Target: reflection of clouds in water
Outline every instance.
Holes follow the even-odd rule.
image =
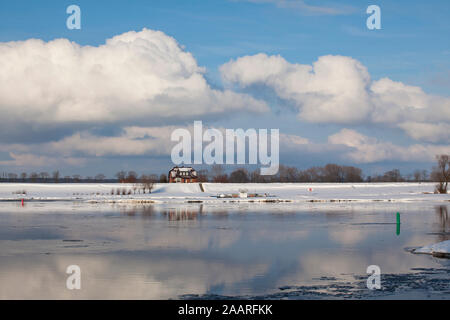
[[[268,240],[274,242],[280,242],[293,241],[298,240],[307,239],[310,233],[310,230],[291,230],[285,229],[287,230],[272,230],[270,233],[265,230],[256,230],[251,233],[249,237],[252,241],[257,242],[263,240]]]
[[[354,280],[354,275],[367,276],[366,270],[369,265],[376,265],[380,266],[382,274],[395,273],[407,273],[412,272],[412,268],[437,268],[441,267],[445,264],[437,260],[424,255],[420,256],[414,255],[406,251],[400,252],[395,248],[386,247],[382,250],[359,252],[350,251],[346,252],[315,252],[306,253],[298,258],[298,266],[296,272],[284,275],[280,277],[277,283],[278,287],[289,285],[295,286],[315,282],[314,280],[323,276],[334,277],[339,280]]]
[[[229,230],[192,228],[188,226],[184,228],[178,226],[173,228],[169,227],[158,228],[156,227],[147,228],[139,224],[129,224],[125,227],[119,228],[111,234],[107,230],[107,235],[113,242],[111,245],[113,250],[122,249],[147,250],[157,248],[170,248],[187,249],[191,251],[196,251],[209,248],[222,248],[227,247],[234,243],[240,236],[241,232],[238,230]],[[102,237],[102,230],[97,229],[90,232],[98,237]]]
[[[437,242],[436,239],[436,235],[430,234],[414,234],[406,240],[404,244],[406,249],[407,248],[415,248],[422,247],[428,244],[431,244]]]
[[[311,278],[323,275],[329,275],[338,276],[351,273],[360,270],[364,273],[368,264],[368,259],[365,255],[334,253],[325,252],[323,253],[310,253],[298,260],[303,272],[303,276],[309,275]]]
[[[330,239],[344,246],[353,245],[357,244],[364,240],[373,232],[366,229],[362,230],[358,229],[349,228],[347,229],[329,229],[329,235]]]
[[[158,248],[163,247],[178,248],[182,248],[190,250],[200,250],[208,248],[222,248],[227,247],[234,243],[240,236],[241,231],[233,229],[200,228],[195,224],[184,224],[184,222],[195,222],[202,213],[193,209],[185,208],[176,208],[164,210],[160,213],[164,219],[169,221],[169,224],[163,224],[158,227],[150,223],[146,224],[138,223],[134,220],[128,221],[131,225],[127,225],[127,227],[119,229],[115,235],[118,240],[123,243],[125,242],[133,247],[140,246],[144,249]]]
[[[207,261],[185,257],[173,259],[136,256],[129,255],[87,256],[83,255],[48,257],[33,257],[29,262],[19,258],[0,262],[1,269],[0,278],[0,299],[125,299],[161,299],[174,298],[183,294],[202,294],[208,291],[211,286],[222,286],[226,292],[227,287],[266,272],[267,266],[263,264],[244,265],[234,264],[228,264],[222,261]],[[80,265],[81,271],[81,290],[66,290],[66,280],[68,276],[65,272],[67,266],[72,264]]]
[[[430,259],[430,257],[425,255],[417,255],[406,251],[400,252],[394,248],[387,247],[382,251],[378,251],[374,252],[371,256],[371,260],[374,261],[374,264],[378,264],[381,267],[382,273],[405,273],[412,272],[412,268],[439,268],[442,266],[438,260],[434,259]]]
[[[105,224],[98,220],[91,224],[73,225],[70,227],[75,230],[61,230],[61,238],[48,240],[31,240],[11,241],[3,240],[0,245],[1,249],[0,256],[6,256],[10,254],[60,253],[67,253],[69,249],[71,253],[104,253],[121,250],[130,250],[175,249],[184,249],[192,252],[226,248],[231,246],[241,238],[242,231],[235,229],[205,228],[197,228],[188,226],[184,227],[157,226],[147,227],[138,220],[133,220],[120,225]],[[62,239],[75,239],[84,240],[74,245]]]
[[[317,252],[319,253],[310,252],[298,258],[298,268],[297,272],[279,280],[280,287],[289,283],[293,285],[300,285],[306,282],[310,282],[315,278],[319,278],[324,276],[348,279],[352,278],[350,275],[355,272],[360,274],[364,274],[368,265],[368,260],[365,255],[355,254],[345,254],[338,252]]]
[[[353,245],[363,241],[376,233],[379,229],[390,230],[395,233],[396,212],[400,212],[401,220],[401,230],[411,230],[423,229],[424,225],[431,225],[433,229],[429,231],[436,236],[434,238],[427,235],[415,235],[407,242],[406,246],[416,246],[418,245],[423,246],[419,240],[428,241],[434,239],[438,242],[450,239],[450,221],[448,218],[448,206],[438,206],[434,207],[436,215],[431,214],[432,206],[421,209],[406,209],[404,205],[396,210],[389,211],[385,211],[383,216],[378,212],[363,215],[361,211],[353,216],[352,225],[346,224],[338,229],[334,228],[329,229],[329,238],[344,246]],[[359,224],[363,227],[355,228]],[[331,215],[328,211],[327,218]]]
[[[175,232],[166,233],[164,230],[158,231],[154,229],[148,239],[146,239],[145,248],[152,248],[164,247],[177,248],[182,248],[190,250],[199,250],[209,248],[223,248],[231,245],[239,239],[241,232],[237,230],[203,230],[201,229],[193,230],[189,228],[183,229],[177,228]]]
[[[204,216],[201,205],[173,207],[146,205],[136,206],[118,205],[114,208],[119,211],[120,215],[106,213],[105,215],[96,213],[86,216],[82,214],[74,214],[69,217],[59,216],[39,215],[31,220],[25,220],[36,230],[43,229],[44,225],[60,223],[66,225],[66,229],[58,229],[58,237],[53,237],[54,241],[28,242],[26,246],[22,246],[19,242],[3,242],[10,251],[36,253],[37,246],[39,246],[39,252],[60,252],[59,248],[62,239],[82,239],[89,247],[79,251],[83,253],[92,251],[99,252],[106,252],[114,250],[146,250],[165,247],[187,249],[191,251],[196,251],[211,248],[224,248],[229,246],[239,239],[241,231],[236,229],[222,229],[207,225],[198,225],[196,218]],[[216,210],[213,217],[222,216],[229,213],[223,210]],[[7,224],[15,224],[19,218],[14,217]]]
[[[384,272],[410,272],[412,267],[435,267],[440,265],[428,256],[417,256],[404,251],[407,246],[420,246],[435,242],[438,235],[431,233],[449,229],[444,209],[437,210],[432,204],[403,204],[394,206],[358,204],[329,206],[254,205],[237,206],[233,211],[233,205],[213,206],[198,204],[142,205],[116,204],[112,206],[103,204],[99,207],[93,206],[88,210],[66,208],[59,214],[48,214],[43,211],[26,210],[24,214],[15,213],[6,216],[6,227],[19,224],[26,233],[29,227],[44,229],[54,225],[59,230],[61,239],[6,241],[0,241],[0,298],[9,297],[39,298],[44,297],[73,298],[160,298],[175,297],[182,294],[211,293],[235,295],[253,291],[260,293],[287,285],[301,285],[323,276],[349,277],[353,274],[364,275],[368,264],[378,264]],[[78,264],[82,269],[83,293],[65,290],[65,268],[70,264]],[[402,234],[395,236],[395,211],[402,213]],[[63,242],[63,239],[81,239],[80,243]],[[49,255],[37,255],[37,253],[52,253]]]

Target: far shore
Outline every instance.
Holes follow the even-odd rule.
[[[450,194],[434,194],[435,183],[420,183],[403,182],[399,183],[241,183],[155,183],[150,193],[145,191],[137,184],[113,183],[0,183],[0,201],[75,201],[98,202],[169,203],[174,202],[181,203],[243,202],[253,203],[308,202],[398,202],[421,201],[450,202]]]

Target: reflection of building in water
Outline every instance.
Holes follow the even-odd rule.
[[[163,215],[167,217],[169,221],[191,220],[197,220],[199,214],[202,214],[202,206],[199,207],[201,208],[171,208],[164,211],[163,210]]]

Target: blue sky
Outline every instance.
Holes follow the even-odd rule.
[[[262,52],[270,54],[280,54],[289,61],[310,63],[323,54],[335,54],[351,56],[363,62],[376,78],[387,76],[393,79],[424,87],[429,92],[448,93],[448,86],[439,83],[442,71],[450,68],[449,36],[450,24],[448,17],[450,3],[444,0],[422,1],[355,1],[334,1],[344,8],[345,13],[338,15],[320,15],[300,9],[289,9],[279,8],[271,2],[233,1],[212,0],[182,1],[167,0],[159,1],[23,1],[2,2],[0,14],[0,41],[25,40],[29,38],[38,38],[48,40],[63,37],[81,44],[92,45],[102,44],[109,37],[131,30],[139,30],[144,27],[162,31],[178,40],[189,51],[193,53],[200,65],[207,67],[211,77],[215,79],[218,66],[232,58]],[[369,4],[378,4],[382,10],[382,30],[370,31],[366,28],[366,9]],[[64,10],[71,4],[78,4],[82,10],[82,30],[68,30],[65,25],[68,16]],[[308,1],[312,4],[333,5],[333,1]]]
[[[0,3],[0,42],[19,41],[35,38],[49,41],[59,38],[66,38],[83,46],[98,46],[104,44],[106,39],[132,30],[139,31],[144,28],[161,31],[176,40],[186,52],[191,52],[198,65],[206,68],[204,76],[210,86],[222,90],[227,87],[218,68],[232,59],[264,53],[268,56],[279,55],[290,64],[312,65],[320,56],[337,55],[353,58],[366,67],[373,82],[385,78],[411,86],[419,86],[426,94],[439,96],[442,100],[450,97],[450,38],[449,1],[326,1],[313,0],[297,1],[258,0],[158,1],[23,1],[19,0]],[[385,125],[377,121],[362,121],[343,124],[330,121],[319,123],[298,118],[289,106],[289,101],[272,87],[244,86],[238,82],[232,90],[266,101],[272,112],[256,118],[251,114],[243,114],[238,117],[202,117],[211,125],[227,127],[279,127],[281,132],[300,136],[317,143],[326,143],[329,136],[345,128],[384,142],[405,147],[416,144],[448,146],[446,135],[441,140],[421,141],[393,125]],[[122,168],[134,166],[140,171],[146,170],[147,161],[154,162],[158,172],[164,171],[165,165],[161,158],[149,159],[145,155],[117,157],[113,155],[102,157],[92,157],[78,167],[61,163],[61,170],[69,173],[92,174],[104,168],[109,176]],[[322,153],[305,154],[300,162],[298,155],[291,153],[284,158],[288,164],[304,167],[315,163],[343,162],[362,166],[368,173],[394,166],[409,171],[416,167],[429,169],[432,163],[428,160],[408,161],[392,157],[375,161],[355,163],[354,158],[341,158],[333,162],[327,150]],[[113,136],[117,126],[97,123],[69,129],[56,126],[54,131],[37,128],[32,134],[44,141],[56,141],[82,130],[107,132]],[[26,166],[8,162],[11,158],[8,146],[21,139],[7,141],[8,133],[3,133],[5,147],[0,154],[0,168],[4,171],[23,171]],[[67,30],[66,25],[66,7],[72,4],[80,6],[82,14],[82,30]],[[381,7],[381,30],[368,30],[366,26],[366,9],[371,3]],[[444,129],[449,122],[444,118],[438,123]],[[160,125],[171,125],[170,121],[161,121]],[[26,145],[34,144],[29,140]]]

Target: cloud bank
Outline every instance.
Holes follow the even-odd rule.
[[[414,139],[432,142],[449,142],[450,104],[450,98],[427,94],[419,87],[411,86],[385,78],[376,81],[372,80],[366,67],[356,60],[350,57],[329,55],[321,57],[311,65],[290,63],[280,56],[269,56],[262,53],[256,55],[242,57],[224,64],[220,69],[224,80],[229,83],[238,85],[243,88],[261,84],[273,89],[280,98],[292,102],[298,109],[298,116],[300,120],[315,123],[360,124],[368,123],[393,127],[402,129],[408,135]]]
[[[268,110],[267,105],[247,95],[213,89],[209,86],[203,75],[205,70],[198,66],[192,54],[183,50],[176,40],[159,31],[144,29],[139,32],[131,31],[106,40],[106,44],[96,47],[79,45],[66,39],[58,39],[47,42],[36,39],[31,39],[24,41],[0,43],[0,113],[6,118],[17,123],[30,123],[34,125],[59,124],[99,124],[112,123],[117,124],[165,120],[173,123],[206,115],[224,115],[231,111],[264,112]]]
[[[287,62],[283,57],[260,54],[238,58],[221,66],[220,71],[228,89],[219,90],[211,88],[204,76],[205,71],[190,53],[185,51],[173,38],[159,31],[144,29],[139,32],[130,31],[113,37],[100,46],[82,46],[62,38],[47,42],[37,39],[0,43],[0,114],[3,121],[0,131],[0,166],[25,167],[83,166],[93,158],[124,157],[168,157],[174,144],[170,139],[171,132],[177,128],[192,129],[193,120],[223,119],[223,117],[240,118],[244,113],[265,115],[274,119],[272,128],[280,128],[280,152],[298,160],[298,155],[314,155],[358,163],[375,163],[385,161],[432,161],[436,153],[450,153],[450,98],[426,94],[420,87],[410,86],[387,78],[372,80],[367,68],[360,62],[350,57],[329,55],[320,57],[311,65]],[[276,120],[270,112],[269,103],[235,88],[250,88],[256,85],[262,85],[274,91],[279,98],[296,107],[299,123],[338,124],[337,132],[320,136],[325,142],[283,132],[283,123]],[[364,135],[352,129],[352,125],[396,128],[420,143],[404,146]],[[258,127],[257,117],[253,118],[248,127]],[[219,120],[215,127],[223,131]]]

